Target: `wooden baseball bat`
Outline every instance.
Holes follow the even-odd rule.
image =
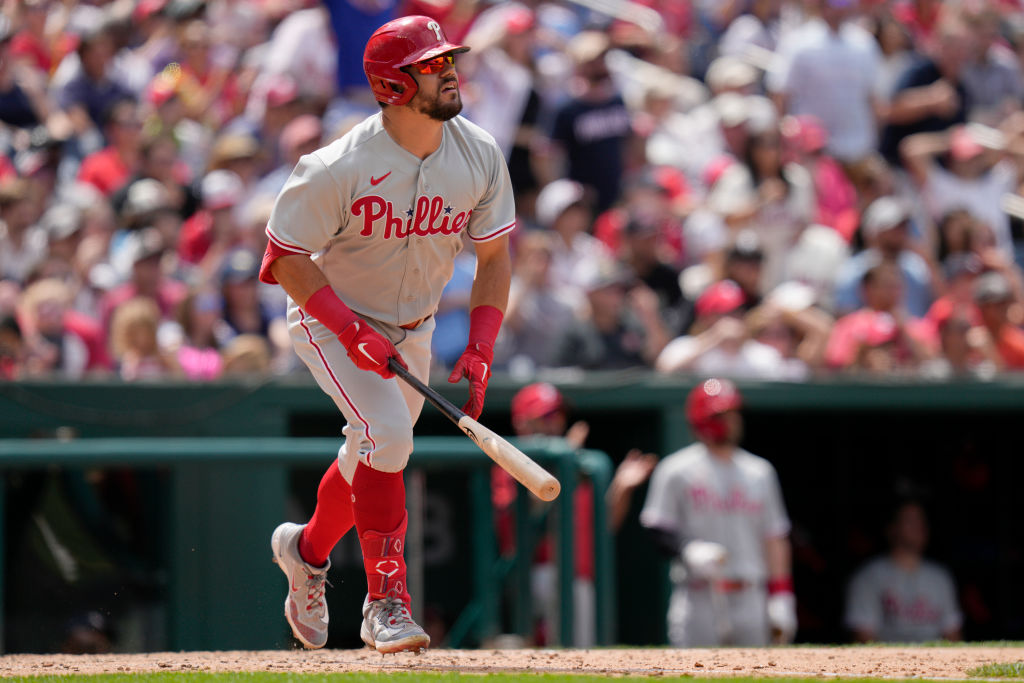
[[[395,374],[423,396],[455,424],[485,453],[500,466],[541,500],[548,501],[554,500],[560,493],[560,484],[556,478],[521,451],[497,434],[469,416],[434,390],[422,382],[393,358],[388,363]]]

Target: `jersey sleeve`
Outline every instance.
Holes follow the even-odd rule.
[[[765,504],[763,522],[763,532],[765,538],[773,538],[787,535],[792,527],[786,511],[777,474],[774,468],[770,468],[765,480],[766,489],[765,496]]]
[[[865,569],[861,569],[850,581],[847,592],[844,622],[849,629],[867,631],[877,634],[882,624],[882,606],[878,588],[873,578],[873,573]]]
[[[678,533],[681,528],[683,512],[679,503],[683,496],[684,492],[676,483],[675,469],[671,465],[671,461],[663,460],[655,469],[651,477],[646,499],[640,514],[640,522],[643,527]]]
[[[271,214],[266,231],[270,241],[280,252],[310,255],[324,248],[345,223],[345,215],[340,188],[328,168],[316,153],[305,155],[301,158],[278,196]]]
[[[509,232],[515,227],[515,209],[513,191],[507,166],[501,153],[496,145],[489,145],[491,172],[486,190],[474,209],[469,221],[468,232],[470,239],[477,242],[489,241]]]

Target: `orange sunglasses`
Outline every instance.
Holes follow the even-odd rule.
[[[440,72],[446,68],[446,66],[454,64],[454,54],[445,54],[430,59],[414,63],[411,66],[417,69],[420,74],[435,74]]]

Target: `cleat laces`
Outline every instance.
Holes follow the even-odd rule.
[[[384,609],[387,614],[387,622],[389,626],[408,625],[415,625],[410,613],[407,605],[401,599],[393,597],[387,597],[385,601]]]
[[[325,606],[324,597],[326,586],[332,585],[327,580],[325,574],[314,574],[306,572],[307,599],[309,602],[306,607],[306,612],[314,613],[323,618],[325,611]]]

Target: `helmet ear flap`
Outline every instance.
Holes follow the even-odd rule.
[[[391,77],[385,77],[367,72],[372,91],[378,101],[394,105],[403,105],[409,102],[415,94],[418,88],[416,83],[412,76],[400,70],[389,69]]]

